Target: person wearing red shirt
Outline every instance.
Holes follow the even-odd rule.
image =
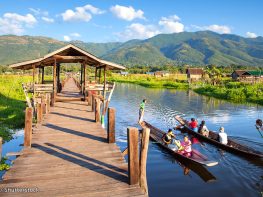
[[[197,120],[194,119],[196,118],[191,118],[191,120],[188,124],[190,129],[194,130],[196,133],[198,130],[198,124]]]

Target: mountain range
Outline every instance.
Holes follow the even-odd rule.
[[[139,65],[161,65],[170,64],[175,65],[179,64],[202,65],[211,64],[227,66],[231,64],[251,66],[263,66],[263,37],[251,38],[245,38],[237,35],[229,34],[220,34],[209,31],[199,31],[197,32],[187,32],[168,34],[160,34],[148,39],[142,40],[132,40],[125,42],[93,43],[87,43],[80,41],[72,41],[71,43],[101,58],[128,66]],[[46,37],[36,36],[24,36],[4,35],[0,37],[0,65],[6,65],[22,61],[38,58],[68,44],[69,43]]]

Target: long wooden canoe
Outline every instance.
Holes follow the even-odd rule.
[[[246,157],[254,159],[255,158],[263,158],[263,153],[259,151],[257,151],[247,146],[246,146],[234,141],[234,140],[228,138],[228,144],[226,145],[219,142],[219,134],[213,131],[209,131],[209,136],[207,137],[199,133],[194,131],[187,126],[187,121],[180,117],[181,116],[176,116],[175,118],[180,124],[184,126],[184,127],[180,129],[183,132],[185,132],[197,138],[198,139],[216,146],[226,151]]]
[[[150,138],[158,143],[158,145],[159,145],[164,148],[168,151],[174,155],[174,156],[186,161],[190,161],[196,163],[207,166],[214,166],[218,164],[218,162],[209,160],[206,156],[202,155],[199,151],[192,149],[192,152],[191,157],[184,156],[184,155],[178,152],[173,150],[170,148],[163,142],[162,137],[165,133],[165,132],[153,126],[145,121],[141,123],[142,128],[143,127],[147,127],[150,128]]]

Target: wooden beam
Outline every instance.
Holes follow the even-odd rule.
[[[138,184],[139,182],[139,159],[138,140],[138,129],[133,127],[131,127],[127,129],[128,145],[128,166],[129,184],[131,185]]]
[[[149,128],[144,128],[142,132],[141,148],[140,157],[140,186],[144,192],[144,193],[148,195],[148,189],[147,180],[146,171],[147,155],[149,142],[150,130]]]
[[[54,55],[53,57],[57,60],[81,60],[86,61],[87,59],[87,57],[85,56],[68,56]]]
[[[95,69],[95,83],[97,83],[97,66]]]
[[[25,117],[25,121],[24,138],[24,147],[31,147],[32,133],[32,125],[33,113],[33,109],[28,107],[26,108]]]
[[[108,122],[107,133],[108,135],[107,134],[108,143],[115,143],[115,109],[113,108],[109,108],[108,111]]]
[[[99,85],[101,82],[101,67],[99,70]]]

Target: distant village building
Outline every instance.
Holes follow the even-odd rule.
[[[154,72],[146,72],[147,75],[154,75]]]
[[[203,68],[188,68],[187,70],[186,68],[187,79],[193,81],[202,79],[204,72]]]
[[[250,81],[261,80],[262,77],[263,79],[263,73],[260,72],[262,71],[253,71],[239,70],[235,70],[231,75],[231,76],[233,80],[246,81]]]
[[[156,71],[154,74],[155,77],[167,77],[171,74],[167,71]]]
[[[129,75],[128,74],[128,72],[124,72],[122,71],[121,70],[120,75],[125,76]]]

